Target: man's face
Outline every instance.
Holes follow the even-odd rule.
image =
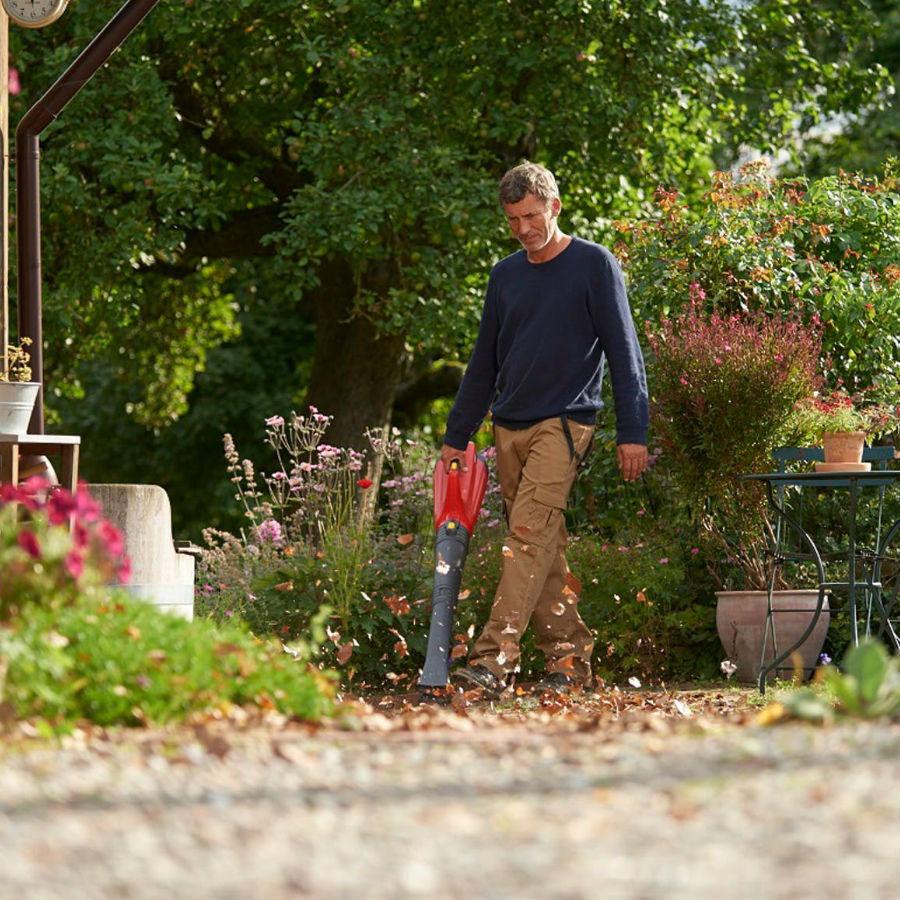
[[[556,223],[561,204],[558,198],[546,202],[532,194],[526,194],[521,201],[503,206],[510,229],[530,257],[537,255],[550,241],[556,230]]]

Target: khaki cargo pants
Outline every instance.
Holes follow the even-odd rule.
[[[509,527],[503,546],[503,568],[490,617],[471,654],[469,662],[482,664],[500,678],[519,669],[519,642],[530,620],[534,628],[536,647],[544,653],[548,672],[563,672],[579,682],[589,680],[593,637],[577,611],[581,583],[569,572],[565,556],[567,536],[563,512],[578,468],[560,419],[555,417],[519,431],[495,426],[494,433],[498,476]],[[594,428],[569,420],[568,425],[577,456],[583,456],[590,444]]]

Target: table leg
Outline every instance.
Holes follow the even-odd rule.
[[[773,661],[768,665],[764,664],[769,633],[771,632],[774,641],[775,632],[774,623],[774,611],[772,607],[772,593],[775,581],[775,568],[778,564],[779,547],[774,547],[773,564],[773,571],[769,581],[766,624],[763,638],[758,685],[760,693],[764,694],[767,675],[772,671],[777,671],[778,667],[812,634],[824,606],[826,590],[825,572],[820,553],[813,539],[797,520],[792,517],[780,503],[776,501],[771,483],[765,482],[769,506],[781,521],[796,530],[808,546],[819,577],[817,604],[807,628],[793,645],[779,653],[777,646],[773,646]],[[785,533],[779,530],[779,534]]]
[[[857,496],[858,484],[856,479],[851,476],[850,481],[850,503],[848,537],[848,577],[849,607],[852,645],[857,647],[859,640],[857,614],[856,581],[856,534]]]
[[[77,488],[79,457],[79,446],[75,444],[60,447],[60,474],[59,478],[61,485],[74,494]]]
[[[19,445],[11,443],[0,444],[0,483],[9,483],[13,485],[17,485],[19,476]]]

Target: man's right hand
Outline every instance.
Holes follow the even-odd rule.
[[[458,460],[460,471],[467,471],[466,462],[466,452],[457,448],[451,447],[450,445],[444,444],[442,448],[440,459],[443,464],[445,472],[449,472],[451,463],[455,460]]]

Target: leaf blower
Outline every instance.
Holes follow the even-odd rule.
[[[488,474],[485,462],[476,452],[475,443],[469,442],[465,453],[466,471],[461,470],[456,459],[452,462],[449,471],[445,471],[443,463],[439,460],[434,471],[434,518],[436,531],[433,602],[426,658],[418,685],[421,693],[426,696],[435,696],[435,689],[445,688],[449,680],[449,661],[452,638],[452,628],[462,575],[470,538],[475,526],[486,489]]]

